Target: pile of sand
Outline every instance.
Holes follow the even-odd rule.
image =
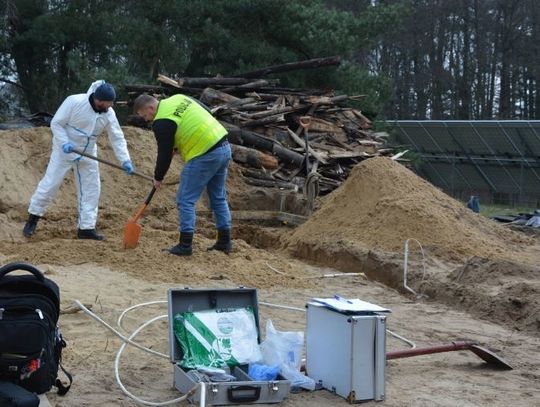
[[[289,248],[302,244],[358,246],[368,250],[392,252],[402,252],[405,239],[416,238],[431,253],[447,259],[460,260],[473,256],[489,258],[507,258],[512,247],[531,244],[531,240],[505,228],[469,210],[461,203],[453,199],[400,164],[387,158],[375,158],[364,161],[355,167],[346,182],[329,197],[318,212],[292,234],[288,241]]]
[[[540,329],[540,303],[538,299],[540,292],[540,269],[537,263],[539,247],[533,239],[508,229],[467,209],[463,204],[448,196],[400,164],[386,158],[375,158],[364,161],[354,168],[346,182],[326,199],[319,210],[305,223],[294,231],[286,240],[286,247],[297,256],[347,271],[361,271],[370,277],[403,291],[403,247],[405,239],[414,238],[422,243],[428,258],[427,275],[423,275],[416,244],[412,244],[409,261],[409,282],[417,291],[480,316],[508,324],[516,328],[536,331]]]

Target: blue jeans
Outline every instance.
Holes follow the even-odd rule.
[[[212,210],[216,220],[216,226],[217,230],[231,229],[231,217],[226,194],[226,182],[229,162],[232,158],[230,145],[227,143],[224,144],[205,154],[189,161],[184,167],[181,173],[180,184],[176,198],[179,215],[181,232],[193,232],[195,228],[196,218],[195,205],[203,191],[206,188]]]

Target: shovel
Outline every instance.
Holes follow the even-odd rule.
[[[154,186],[148,195],[143,205],[139,209],[135,215],[129,220],[124,229],[124,233],[123,244],[124,249],[132,249],[137,247],[141,232],[141,226],[137,222],[150,202],[153,196],[156,191],[156,187]]]
[[[485,348],[480,346],[476,343],[469,341],[457,341],[449,344],[442,344],[431,347],[410,349],[399,351],[388,352],[386,355],[386,360],[403,358],[429,354],[465,350],[470,350],[486,362],[487,364],[500,369],[507,370],[513,370],[512,366],[510,365],[500,357],[493,352]]]
[[[77,149],[73,149],[72,152],[74,153],[91,159],[108,165],[121,170],[125,171],[125,169],[121,166],[115,163],[114,163],[84,152]],[[132,174],[148,180],[153,181],[153,177],[133,171]]]
[[[118,169],[125,171],[123,167],[117,164],[112,162],[84,152],[77,149],[73,149],[72,152],[74,153],[88,158],[105,164]],[[153,177],[133,171],[131,174],[145,179],[153,182]],[[163,185],[174,185],[178,184],[178,181],[171,182],[164,182]]]

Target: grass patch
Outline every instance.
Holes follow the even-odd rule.
[[[480,214],[488,218],[496,215],[507,216],[514,215],[518,215],[521,213],[525,213],[532,214],[536,208],[524,207],[513,207],[502,205],[484,205],[480,204]]]

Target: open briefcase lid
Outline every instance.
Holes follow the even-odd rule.
[[[183,356],[182,351],[174,334],[174,326],[173,319],[175,314],[186,312],[193,312],[216,309],[228,309],[252,307],[257,328],[258,340],[260,344],[260,334],[258,308],[257,290],[252,288],[245,288],[241,287],[233,289],[196,289],[186,288],[178,289],[172,288],[168,290],[168,314],[169,336],[169,353],[171,362],[175,363],[181,360]]]

